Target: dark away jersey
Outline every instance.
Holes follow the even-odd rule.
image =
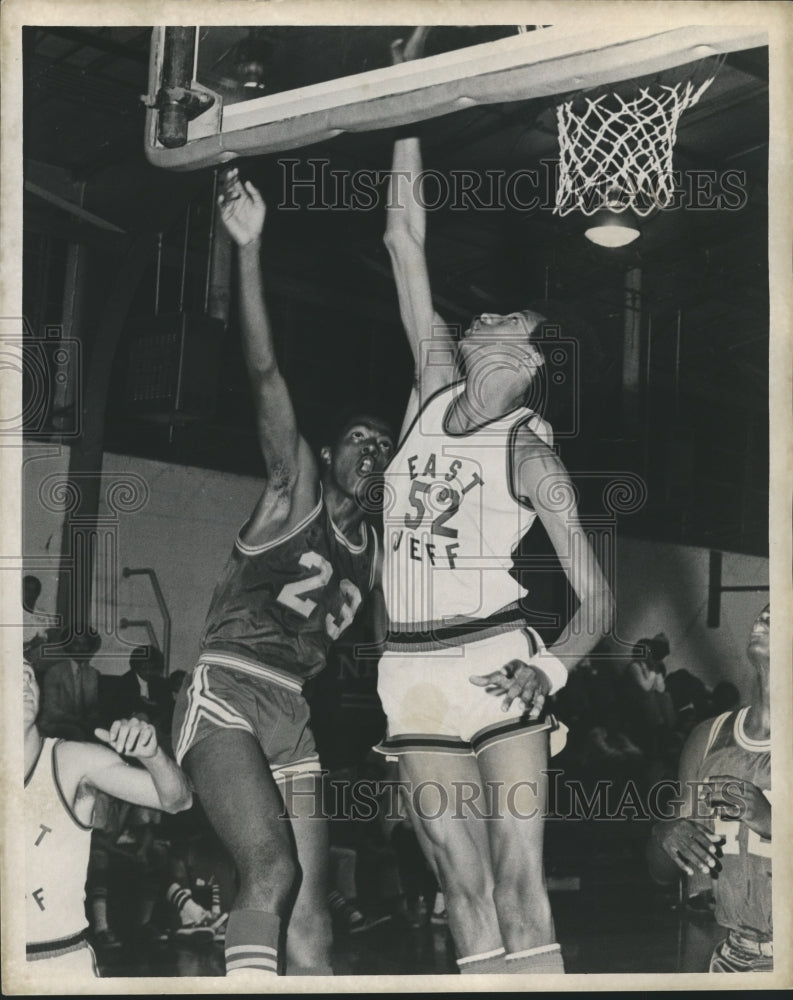
[[[307,517],[281,538],[259,546],[247,545],[239,538],[213,594],[201,643],[202,651],[225,653],[278,669],[303,680],[323,670],[330,645],[347,628],[374,582],[377,540],[373,527],[363,523],[359,543],[351,543],[333,523],[322,499]]]
[[[771,841],[763,838],[740,821],[717,818],[707,824],[726,839],[722,847],[721,869],[714,884],[716,903],[715,917],[718,923],[760,941],[772,939],[771,880]],[[770,741],[752,740],[743,730],[748,707],[735,712],[726,713],[714,720],[697,780],[706,781],[710,776],[729,775],[754,783],[770,800]]]

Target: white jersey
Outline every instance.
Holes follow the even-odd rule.
[[[512,496],[512,436],[526,422],[543,441],[552,445],[552,428],[531,409],[522,407],[465,435],[453,435],[444,429],[447,412],[466,384],[460,381],[434,395],[422,409],[386,470],[384,569],[383,584],[391,632],[426,632],[433,626],[452,626],[464,620],[483,619],[514,605],[527,592],[510,573],[517,544],[533,523],[537,514]]]
[[[59,941],[77,934],[87,927],[85,912],[85,887],[91,840],[91,828],[84,826],[76,819],[64,800],[58,781],[55,748],[60,741],[52,738],[44,738],[38,758],[25,782],[24,802],[25,822],[26,906],[26,940],[28,945]]]

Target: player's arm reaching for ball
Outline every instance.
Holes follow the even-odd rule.
[[[422,156],[418,137],[399,138],[395,143],[387,199],[387,221],[384,241],[391,258],[401,317],[415,365],[414,385],[403,422],[403,430],[409,426],[423,402],[433,393],[451,383],[455,376],[456,346],[448,328],[433,306],[425,249],[426,213],[419,194],[422,175]],[[392,45],[392,58],[396,64],[416,58],[422,54],[427,27],[417,27],[404,45],[401,39]]]
[[[318,472],[310,447],[300,434],[289,390],[277,363],[272,331],[265,301],[260,260],[261,242],[267,208],[257,188],[248,181],[243,183],[235,167],[225,173],[218,201],[222,221],[238,248],[240,292],[240,315],[243,350],[254,397],[258,438],[267,469],[267,486],[244,532],[245,540],[253,543],[262,542],[283,530],[293,516],[301,516],[315,503],[318,489]]]
[[[58,767],[62,786],[72,804],[87,796],[92,799],[95,789],[132,804],[174,813],[188,809],[192,803],[192,793],[186,777],[179,766],[159,747],[155,727],[135,718],[114,721],[109,729],[95,729],[95,736],[108,746],[87,743],[65,742],[58,747]],[[134,766],[123,759],[122,755],[137,760],[143,767]]]
[[[529,710],[530,719],[539,717],[546,698],[564,685],[569,671],[612,629],[614,606],[610,589],[580,522],[568,473],[555,452],[527,425],[523,425],[513,439],[511,457],[513,494],[531,507],[537,514],[545,529],[579,603],[577,611],[556,643],[548,649],[541,648],[529,663],[517,659],[488,675],[471,677],[471,682],[502,698],[505,712],[516,698],[520,698]],[[555,502],[558,497],[564,497],[562,505]]]

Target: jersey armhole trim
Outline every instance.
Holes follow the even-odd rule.
[[[389,464],[393,463],[416,425],[426,412],[430,405],[438,399],[441,394],[449,392],[465,382],[465,378],[458,378],[442,388],[435,390],[423,403],[419,400],[417,413],[411,423],[405,430],[396,446],[394,453]],[[420,396],[420,387],[418,390]]]
[[[376,583],[377,566],[378,562],[379,542],[378,536],[376,531],[371,525],[367,525],[368,529],[370,533],[374,543],[372,551],[372,555],[369,578],[369,592],[373,589]]]
[[[717,717],[712,724],[711,728],[701,761],[704,763],[725,722],[731,714],[729,711]]]
[[[27,787],[32,779],[35,773],[41,758],[45,745],[47,741],[47,737],[42,737],[40,745],[34,761],[29,771],[24,779],[24,787]]]
[[[515,484],[514,480],[515,466],[514,442],[522,426],[528,426],[536,419],[546,423],[535,411],[529,411],[529,417],[522,416],[515,420],[509,430],[506,453],[506,464],[507,484],[509,493],[514,502],[525,509],[536,514],[536,509],[528,497],[519,497],[514,488]],[[533,431],[539,439],[543,441],[549,448],[553,448],[553,438],[551,430],[551,442],[546,441],[541,435]]]
[[[55,787],[61,802],[65,810],[71,819],[78,828],[83,831],[91,831],[93,826],[84,824],[79,820],[72,807],[68,802],[63,792],[58,769],[57,754],[57,750],[60,745],[66,741],[58,739],[53,746],[51,755],[53,780]]]
[[[283,534],[263,544],[254,546],[244,543],[241,538],[241,534],[248,522],[245,523],[238,533],[235,542],[235,548],[243,554],[248,556],[257,555],[272,549],[293,537],[306,527],[311,521],[317,517],[323,506],[323,496],[322,485],[320,482],[320,489],[319,498],[315,507],[295,526]]]

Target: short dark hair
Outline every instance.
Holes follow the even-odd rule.
[[[129,665],[133,669],[146,663],[157,665],[160,669],[164,669],[164,658],[159,648],[153,645],[141,645],[134,648],[129,659]]]
[[[102,645],[101,637],[95,628],[89,627],[86,631],[70,634],[69,627],[64,627],[60,635],[66,639],[63,645],[63,651],[68,657],[78,660],[88,660],[98,653]]]

